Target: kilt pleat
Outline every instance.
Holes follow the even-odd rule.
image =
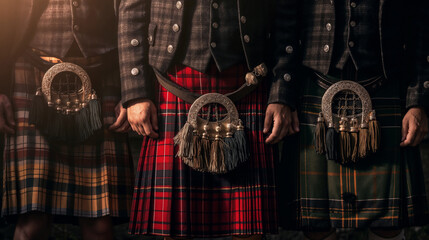
[[[281,222],[288,228],[312,231],[327,230],[334,228],[365,228],[369,227],[390,228],[397,228],[425,224],[429,221],[420,155],[418,147],[400,148],[401,136],[401,125],[404,109],[399,80],[391,80],[378,90],[372,94],[372,100],[381,128],[381,147],[378,152],[358,161],[355,165],[342,165],[335,162],[326,160],[325,156],[317,154],[314,147],[314,135],[318,114],[321,110],[321,99],[325,90],[317,86],[315,79],[309,78],[304,82],[300,113],[300,135],[285,145],[280,171],[296,171],[295,176],[300,185],[295,189],[280,180],[282,195],[281,205],[286,206],[281,209],[282,214],[288,213],[293,220],[287,219]],[[343,198],[344,194],[351,194],[355,196],[356,200],[350,200]],[[286,192],[292,193],[294,197],[286,195]],[[298,160],[298,163],[290,163]]]
[[[5,137],[2,214],[2,216],[10,217],[29,212],[38,211],[50,214],[62,221],[68,221],[68,218],[81,217],[94,218],[109,215],[122,222],[128,218],[131,205],[132,187],[134,176],[131,157],[129,153],[126,134],[120,134],[109,132],[106,127],[114,122],[115,118],[114,108],[120,99],[118,74],[113,71],[102,76],[91,76],[92,81],[100,82],[97,93],[101,101],[102,112],[104,127],[97,135],[82,144],[74,145],[63,143],[49,142],[34,126],[28,123],[29,109],[36,89],[41,86],[42,72],[33,66],[25,57],[20,57],[16,63],[14,74],[14,91],[11,99],[14,109],[17,126],[15,135],[9,135]]]
[[[158,91],[158,117],[160,138],[156,139],[145,138],[142,147],[135,187],[129,231],[133,234],[141,234],[188,237],[211,237],[231,235],[246,235],[272,233],[277,233],[276,197],[275,190],[273,151],[271,146],[264,144],[264,137],[262,132],[267,98],[267,89],[263,86],[236,104],[240,117],[245,125],[250,149],[252,153],[250,159],[231,172],[224,174],[213,174],[199,172],[191,169],[175,156],[177,150],[174,146],[173,139],[175,135],[185,123],[190,105],[160,87]],[[220,74],[214,65],[207,74],[202,73],[183,66],[177,66],[172,68],[169,74],[170,79],[190,90],[202,94],[210,92],[227,93],[237,89],[243,83],[246,70],[244,66],[234,67]]]

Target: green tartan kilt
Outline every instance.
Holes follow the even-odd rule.
[[[317,154],[314,147],[314,134],[318,114],[321,110],[321,100],[325,90],[317,85],[314,75],[310,74],[303,83],[299,109],[300,125],[300,134],[287,139],[284,143],[280,172],[289,174],[280,174],[280,196],[281,222],[286,229],[298,229],[308,231],[321,231],[333,228],[365,228],[369,227],[396,228],[426,224],[429,219],[419,147],[400,148],[399,144],[401,140],[401,125],[404,109],[404,99],[399,81],[390,80],[371,94],[373,107],[376,111],[381,128],[381,146],[378,152],[358,161],[355,165],[343,165],[326,159],[324,155]],[[350,197],[346,199],[344,193]]]

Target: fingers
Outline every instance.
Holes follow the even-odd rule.
[[[298,115],[297,111],[293,111],[295,112],[292,112],[292,127],[294,132],[292,134],[298,133],[300,131],[299,126],[299,122]]]
[[[140,135],[144,136],[148,136],[154,138],[158,138],[159,136],[155,129],[158,129],[158,126],[156,112],[156,108],[154,104],[149,100],[143,100],[142,102],[138,102],[127,108],[128,121],[132,129]]]
[[[281,122],[279,118],[274,118],[274,123],[273,128],[271,134],[267,137],[266,142],[266,143],[270,144],[274,144],[278,142],[281,135],[282,135],[282,131],[289,131],[287,130],[283,130],[288,128],[281,128]]]
[[[119,116],[117,116],[117,118],[115,122],[109,127],[109,130],[114,131],[118,130],[127,120],[127,112],[125,111],[120,111]]]
[[[428,122],[427,117],[423,110],[416,108],[411,108],[404,117],[402,124],[402,141],[400,145],[401,147],[410,146],[417,146],[423,139],[426,135],[428,131]]]
[[[267,108],[265,116],[264,123],[263,133],[266,134],[268,133],[272,126],[273,120],[273,112],[269,109],[271,108]]]

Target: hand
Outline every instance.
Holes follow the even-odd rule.
[[[128,121],[130,124],[132,129],[140,135],[144,136],[148,136],[154,138],[158,138],[159,134],[157,133],[158,127],[157,110],[153,102],[147,99],[142,99],[144,100],[139,100],[131,104],[127,109]]]
[[[410,108],[405,115],[402,122],[402,137],[400,145],[401,147],[410,146],[417,146],[422,140],[428,132],[428,119],[426,114],[424,110],[420,108]]]
[[[116,132],[123,133],[128,132],[130,128],[130,125],[127,119],[127,110],[124,108],[123,107],[121,103],[118,103],[115,108],[116,120],[109,128],[109,130]]]
[[[299,122],[298,117],[296,111],[292,112],[289,106],[282,104],[269,104],[266,111],[264,126],[263,132],[266,134],[271,130],[271,134],[267,138],[265,142],[269,144],[273,144],[277,143],[282,140],[285,136],[294,134],[299,132]]]
[[[7,96],[3,94],[0,94],[0,133],[15,134],[15,123],[13,113],[12,106]]]

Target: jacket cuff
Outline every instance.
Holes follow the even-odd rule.
[[[277,103],[288,105],[293,110],[297,109],[296,108],[296,100],[297,94],[293,86],[293,83],[292,78],[295,77],[293,73],[289,73],[285,72],[280,76],[276,77],[270,88],[270,92],[268,100],[268,104]]]

